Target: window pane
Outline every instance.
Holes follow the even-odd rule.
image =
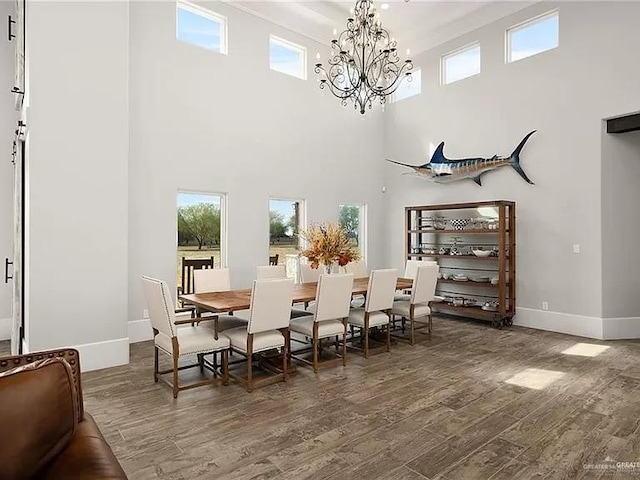
[[[408,78],[403,78],[400,85],[394,93],[392,99],[393,102],[395,102],[421,93],[421,69],[416,69],[412,71],[410,82]]]
[[[223,195],[179,192],[177,198],[177,285],[182,286],[182,258],[191,259],[208,259],[213,256],[216,269],[223,266],[221,259],[225,257],[221,255],[222,241],[224,234],[222,230],[222,207]]]
[[[302,47],[293,44],[289,45],[287,42],[270,37],[270,69],[293,76],[304,79],[306,78],[305,72],[306,54],[306,50]]]
[[[559,44],[559,16],[557,12],[508,31],[508,38],[509,52],[508,61],[513,62],[546,51],[556,48]]]
[[[444,56],[442,60],[443,77],[443,84],[448,84],[479,74],[481,70],[481,52],[480,45],[475,45],[463,50]]]
[[[300,250],[300,241],[298,235],[299,231],[304,228],[303,215],[303,201],[271,199],[269,201],[269,226],[270,230],[269,247],[269,259],[270,263],[286,266],[288,276],[294,278],[297,274],[297,263]]]
[[[355,246],[359,246],[361,238],[360,225],[360,205],[339,205],[339,224],[345,230]]]
[[[222,53],[226,53],[224,42],[224,21],[221,19],[216,19],[212,15],[208,15],[204,12],[201,13],[193,8],[182,5],[178,5],[177,12],[177,39],[205,48]]]

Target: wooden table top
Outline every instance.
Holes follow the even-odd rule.
[[[212,292],[193,294],[180,295],[179,298],[203,310],[215,313],[244,310],[250,308],[251,289],[243,289],[221,292]],[[317,287],[317,282],[311,283],[295,284],[293,292],[293,303],[309,302],[315,300]],[[358,295],[367,293],[369,279],[367,276],[362,278],[355,278],[351,294]],[[397,283],[397,289],[400,290],[410,288],[413,280],[405,278],[398,278]]]

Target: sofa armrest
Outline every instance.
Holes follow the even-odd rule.
[[[31,353],[23,355],[4,357],[0,358],[0,372],[6,371],[24,365],[49,358],[61,358],[67,361],[71,368],[74,388],[77,394],[78,404],[78,422],[82,421],[84,417],[83,401],[81,383],[81,373],[79,357],[79,353],[76,349],[65,348],[53,350]]]

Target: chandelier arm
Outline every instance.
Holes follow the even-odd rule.
[[[408,62],[404,62],[406,63],[402,66],[393,82],[388,86],[381,91],[386,95],[393,93],[399,86],[400,82],[407,77],[407,81],[412,82],[411,72],[410,71],[413,67],[412,63]]]
[[[373,6],[372,0],[357,0],[346,23],[346,29],[331,41],[331,52],[326,69],[321,63],[316,64],[315,70],[322,89],[326,88],[341,101],[344,107],[350,98],[355,108],[363,114],[368,109],[372,109],[373,100],[377,99],[384,105],[387,96],[395,91],[404,77],[410,75],[413,66],[410,60],[401,63],[397,53],[397,44],[389,35],[388,31],[384,29]]]

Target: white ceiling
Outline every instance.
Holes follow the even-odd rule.
[[[519,0],[505,1],[487,0],[447,1],[425,0],[385,0],[391,7],[386,10],[380,10],[383,25],[397,40],[402,54],[406,48],[411,48],[411,56],[488,24],[496,20],[534,4],[537,1]],[[258,0],[227,0],[231,5],[258,16],[322,43],[328,45],[334,29],[340,32],[345,29],[346,21],[349,11],[355,5],[355,0],[346,2],[333,0],[324,1]],[[375,1],[374,5],[378,8],[382,2]]]

